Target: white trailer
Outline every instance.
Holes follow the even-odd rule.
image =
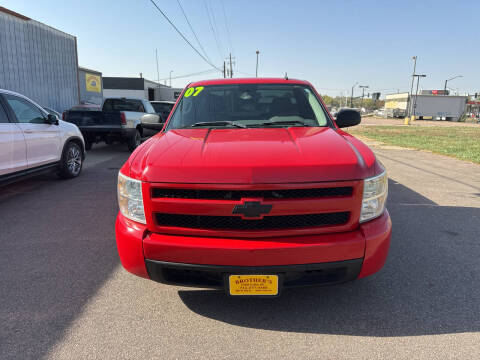
[[[441,119],[445,118],[445,120],[458,121],[465,111],[468,99],[467,96],[448,96],[426,95],[418,95],[415,102],[415,94],[412,98],[413,104],[415,106],[415,116],[420,117],[431,117]]]
[[[385,109],[388,117],[405,117],[409,112],[412,117],[414,111],[416,117],[431,117],[434,119],[444,119],[452,121],[458,121],[458,120],[466,110],[467,97],[465,96],[424,95],[415,95],[411,96],[407,93],[402,93],[396,94],[387,95],[385,101]],[[411,112],[407,110],[411,108]]]

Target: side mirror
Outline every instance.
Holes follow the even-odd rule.
[[[361,116],[359,112],[355,110],[349,109],[341,109],[337,114],[336,119],[336,123],[339,128],[349,127],[354,126],[360,124],[361,120]]]
[[[57,116],[50,114],[48,114],[45,122],[48,124],[55,125],[59,125],[59,122]]]

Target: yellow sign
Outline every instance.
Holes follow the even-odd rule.
[[[230,295],[271,295],[273,296],[278,295],[278,275],[229,275],[229,287]]]
[[[101,93],[101,80],[100,76],[95,75],[87,73],[85,74],[86,78],[86,91],[95,92]]]

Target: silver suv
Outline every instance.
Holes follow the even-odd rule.
[[[81,172],[85,152],[84,138],[76,125],[59,120],[57,116],[50,114],[37,104],[23,95],[7,90],[0,89],[0,183],[5,183],[22,176],[45,170],[55,170],[61,178],[72,178],[78,176]]]

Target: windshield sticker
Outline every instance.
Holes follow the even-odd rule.
[[[195,97],[205,88],[202,86],[199,87],[192,87],[187,89],[184,95],[184,97],[189,97],[193,95]]]

